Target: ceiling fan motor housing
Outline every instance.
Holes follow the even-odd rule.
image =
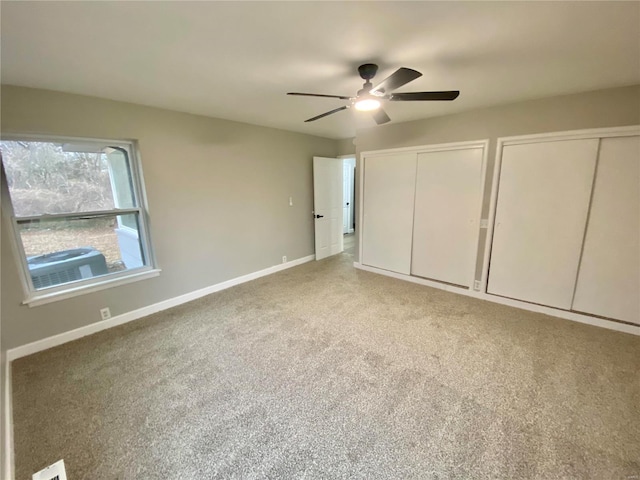
[[[377,73],[378,67],[376,64],[364,64],[358,67],[358,71],[361,77],[362,78],[368,81],[369,80],[375,77],[376,73]]]

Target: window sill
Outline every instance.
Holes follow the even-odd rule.
[[[154,269],[152,270],[147,270],[122,277],[104,280],[98,283],[94,283],[70,288],[63,291],[36,294],[24,300],[22,304],[30,307],[34,307],[90,293],[147,279],[159,276],[161,271],[160,269]]]

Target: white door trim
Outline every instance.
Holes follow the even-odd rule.
[[[603,128],[587,129],[567,131],[553,132],[516,136],[500,137],[497,140],[499,145],[509,145],[533,143],[552,141],[587,139],[626,136],[635,136],[640,134],[640,125],[635,125],[631,126],[611,127]]]
[[[360,157],[380,155],[386,155],[396,153],[422,153],[440,151],[448,151],[461,149],[476,148],[483,146],[488,146],[489,142],[488,138],[479,140],[456,142],[406,147],[400,147],[388,149],[365,151],[360,153]]]

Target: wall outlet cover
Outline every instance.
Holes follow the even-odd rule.
[[[63,458],[55,463],[47,467],[36,473],[32,475],[32,480],[67,480],[67,478]]]
[[[286,263],[287,261],[287,256],[283,256],[282,259],[282,263]]]
[[[481,284],[480,280],[475,280],[474,283],[474,290],[479,291],[481,288]]]
[[[108,307],[100,309],[100,312],[102,320],[106,320],[111,318],[110,310]]]

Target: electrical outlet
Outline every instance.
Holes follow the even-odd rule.
[[[287,261],[287,256],[283,256],[282,259],[282,263],[286,263]]]
[[[100,309],[100,314],[102,318],[102,320],[106,320],[111,318],[111,316],[110,309],[107,307],[105,308]]]
[[[481,288],[481,281],[479,280],[475,280],[474,283],[474,290],[479,291]]]
[[[488,219],[481,219],[480,224],[480,228],[488,228]]]

